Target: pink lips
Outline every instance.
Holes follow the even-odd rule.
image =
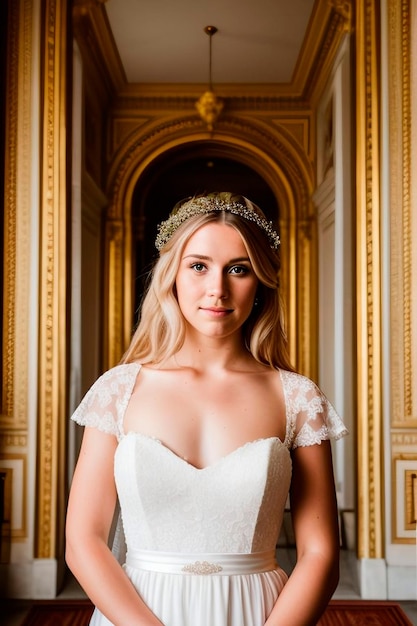
[[[204,308],[206,307],[201,307],[201,311],[202,310],[216,317],[223,317],[231,313],[233,309],[229,309],[220,307],[210,307]]]

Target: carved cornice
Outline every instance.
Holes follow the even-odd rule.
[[[353,13],[352,6],[354,0],[348,1],[331,0],[330,2],[316,2],[314,6],[314,12],[310,21],[310,25],[305,37],[303,48],[299,57],[294,75],[293,86],[293,93],[302,94],[305,99],[310,102],[317,100],[330,76],[338,50],[345,34],[353,31],[352,17]]]
[[[352,17],[351,2],[331,2],[332,10],[322,37],[321,43],[314,61],[311,65],[310,71],[306,80],[304,91],[304,98],[311,102],[317,100],[322,92],[333,68],[335,59],[343,37],[346,33],[351,31],[352,27],[351,23]]]
[[[89,77],[96,81],[96,85],[107,91],[107,95],[113,95],[123,88],[126,83],[126,78],[119,54],[117,49],[104,6],[106,0],[72,0],[74,34],[80,49],[84,64],[91,67],[91,71],[87,72]]]
[[[133,84],[119,94],[113,105],[113,116],[120,112],[126,112],[139,110],[144,111],[195,111],[195,102],[204,89],[204,85],[137,85]],[[264,87],[257,85],[255,90],[253,85],[220,85],[216,90],[216,94],[225,101],[225,111],[231,112],[244,111],[272,111],[276,113],[288,111],[310,111],[310,104],[305,98],[279,93],[279,86],[269,85]]]
[[[216,87],[216,94],[222,98],[230,98],[226,105],[234,110],[254,109],[283,106],[291,110],[299,110],[305,107],[310,100],[312,95],[317,93],[328,79],[334,59],[344,34],[352,30],[352,1],[333,0],[324,2],[316,2],[298,61],[291,83],[256,85],[220,85]],[[128,84],[103,4],[105,0],[73,0],[74,33],[85,62],[90,64],[94,58],[95,73],[102,76],[106,83],[112,86],[110,90],[121,98],[120,104],[127,107],[131,106],[132,90],[134,100],[141,106],[140,96],[148,100],[144,106],[152,105],[158,110],[168,106],[170,110],[195,107],[195,100],[205,91],[206,85],[164,84]]]
[[[345,21],[346,28],[352,29],[352,0],[331,0],[331,4],[336,12],[342,16]]]

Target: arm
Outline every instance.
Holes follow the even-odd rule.
[[[108,547],[107,543],[116,503],[116,492],[113,472],[114,458],[117,442],[115,437],[93,428],[86,428],[71,488],[67,513],[66,536],[67,540],[66,557],[68,565],[92,601],[107,618],[116,626],[162,626],[160,622],[142,600]]]
[[[290,490],[292,515],[297,551],[297,563],[266,622],[266,626],[311,626],[315,625],[325,609],[337,585],[339,576],[339,537],[337,507],[334,484],[330,442],[325,440],[321,444],[296,448],[293,452],[293,476]]]

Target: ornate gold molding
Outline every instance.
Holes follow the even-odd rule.
[[[312,95],[320,93],[324,83],[327,79],[344,34],[352,29],[352,0],[325,0],[315,3],[309,25],[299,57],[292,81],[288,83],[257,85],[223,85],[215,90],[220,98],[231,98],[226,107],[232,106],[233,110],[259,108],[263,110],[297,106],[308,106]],[[101,69],[105,68],[105,81],[120,95],[134,92],[136,96],[144,93],[154,110],[194,109],[194,102],[201,94],[204,85],[176,84],[127,84],[125,75],[104,8],[105,0],[74,0],[73,5],[74,32],[81,49],[85,51],[84,58],[87,63]],[[279,105],[271,100],[275,97],[281,98]],[[129,108],[128,102],[123,102],[123,108]],[[139,100],[137,106],[142,106]]]
[[[3,269],[4,279],[3,302],[4,321],[2,338],[3,377],[2,381],[0,429],[27,429],[28,347],[29,292],[31,288],[30,229],[32,205],[30,174],[32,168],[30,122],[32,106],[32,35],[33,3],[29,0],[9,3],[7,38],[6,115],[5,126],[6,147],[5,156],[5,202],[4,227],[5,231]]]
[[[12,541],[24,539],[27,535],[27,469],[26,458],[28,447],[28,342],[30,313],[29,306],[29,295],[31,287],[31,250],[30,231],[32,204],[33,200],[31,186],[32,157],[31,120],[33,88],[32,80],[33,4],[32,0],[21,0],[8,3],[5,129],[6,149],[5,153],[4,256],[3,262],[4,284],[3,301],[4,325],[2,331],[2,356],[3,360],[2,401],[0,423],[0,452],[2,466],[19,461],[19,482],[15,483],[14,467],[8,469],[13,485],[14,516],[21,519],[20,528],[14,528],[11,533]]]
[[[37,468],[38,474],[37,503],[37,530],[35,544],[35,554],[37,558],[55,558],[59,550],[58,539],[63,542],[63,518],[65,503],[65,454],[64,437],[66,429],[67,365],[67,248],[67,182],[66,135],[68,124],[66,117],[66,96],[67,50],[66,31],[67,1],[46,0],[44,7],[43,54],[43,139],[41,168],[42,186],[40,211],[41,231],[40,262],[39,377],[39,408]]]
[[[310,103],[315,102],[323,92],[325,85],[334,66],[335,60],[344,35],[352,31],[352,0],[341,1],[337,0],[332,0],[327,2],[316,2],[314,9],[315,13],[311,22],[311,27],[306,36],[305,49],[309,49],[308,38],[312,37],[318,46],[315,52],[316,55],[313,62],[309,58],[310,68],[305,80],[304,95]]]
[[[410,446],[417,448],[417,430],[410,431],[401,429],[400,431],[395,431],[391,433],[391,441],[392,447],[394,447],[398,450],[400,446],[402,449],[406,448]]]
[[[9,431],[5,430],[0,433],[0,450],[2,450],[14,448],[20,448],[18,449],[26,448],[28,443],[28,436],[27,431],[19,431],[13,430]]]
[[[392,498],[393,506],[391,511],[392,523],[392,542],[396,544],[406,544],[415,545],[416,527],[416,515],[414,495],[417,483],[417,455],[414,450],[412,453],[405,452],[393,454],[392,459],[392,467],[393,483]]]
[[[72,20],[75,38],[80,47],[90,80],[94,81],[94,88],[99,90],[103,97],[107,97],[119,91],[126,84],[126,78],[123,66],[110,27],[104,5],[107,0],[72,0]],[[102,80],[105,75],[106,81]]]
[[[413,331],[411,321],[412,283],[412,274],[411,161],[411,11],[410,0],[396,0],[389,3],[388,21],[389,45],[389,70],[388,74],[390,99],[389,135],[390,145],[390,170],[391,192],[390,197],[391,219],[391,266],[392,270],[391,287],[391,353],[392,401],[392,427],[417,427],[417,415],[413,413],[413,374],[412,351]],[[397,306],[400,301],[402,306]]]
[[[126,180],[133,176],[136,163],[148,159],[150,153],[165,151],[174,145],[178,145],[187,141],[202,141],[213,140],[213,136],[208,134],[203,123],[197,116],[172,117],[168,119],[158,119],[151,125],[139,128],[136,133],[132,133],[114,157],[109,171],[107,195],[113,199],[108,215],[112,219],[120,217],[120,189],[127,185]],[[224,115],[218,123],[218,139],[227,142],[227,138],[238,140],[242,137],[249,137],[254,146],[253,150],[260,148],[271,158],[276,157],[281,169],[285,171],[299,203],[299,219],[308,219],[312,213],[309,201],[313,186],[314,172],[311,161],[299,148],[291,144],[278,127],[261,123],[254,118],[250,119]]]
[[[379,139],[380,99],[378,55],[379,49],[378,0],[357,0],[356,5],[356,193],[357,219],[357,371],[358,451],[358,558],[382,558],[384,554],[383,513],[383,496],[381,478],[383,474],[382,445],[381,330],[380,221],[380,182],[379,178],[380,156]]]
[[[28,536],[27,521],[27,500],[28,490],[27,457],[26,453],[19,452],[19,453],[8,452],[0,454],[0,470],[4,470],[6,477],[5,492],[9,492],[10,497],[6,499],[6,505],[10,509],[8,521],[14,525],[10,528],[10,536],[13,542],[24,539]],[[14,517],[12,514],[12,504],[14,511]],[[20,518],[20,524],[17,523]]]
[[[3,311],[4,319],[2,333],[2,368],[3,372],[1,395],[1,427],[13,426],[14,366],[15,326],[16,260],[16,223],[17,201],[17,167],[18,89],[19,67],[18,62],[20,6],[18,2],[14,3],[9,2],[9,11],[7,28],[6,105],[5,145],[7,146],[5,158],[4,221],[4,254],[2,271],[4,284],[3,303]]]
[[[14,415],[14,423],[16,428],[23,429],[28,427],[29,336],[30,332],[28,321],[31,316],[29,296],[33,280],[32,276],[31,241],[31,222],[33,207],[33,190],[31,184],[31,173],[33,168],[32,143],[31,132],[32,124],[31,119],[33,108],[33,59],[32,54],[34,9],[32,0],[24,0],[20,3],[23,8],[22,12],[19,45],[19,91],[17,96],[19,100],[18,115],[17,201],[16,245],[17,249],[16,268],[15,317],[16,328],[15,333],[16,344],[15,348],[14,371],[15,382],[14,401],[15,406]]]
[[[127,247],[130,251],[130,246],[126,245],[124,238],[126,230],[122,219],[107,219],[105,227],[105,270],[107,289],[106,297],[107,301],[106,311],[104,322],[106,329],[104,343],[105,359],[108,367],[118,363],[126,348],[132,329],[133,323],[130,315],[128,325],[124,324],[124,313],[130,310],[131,300],[131,283],[124,291],[124,286],[128,273],[125,267],[125,262],[129,263],[131,258],[126,258],[124,251]],[[117,208],[112,210],[116,212]]]

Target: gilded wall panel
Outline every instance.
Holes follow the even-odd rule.
[[[413,43],[411,5],[410,0],[396,0],[388,3],[388,32],[389,52],[388,75],[390,99],[389,133],[390,149],[390,174],[391,282],[390,286],[391,308],[391,428],[390,437],[392,460],[392,484],[391,488],[392,512],[392,543],[415,543],[415,498],[417,479],[417,415],[415,407],[415,362],[413,358],[416,348],[416,327],[413,323],[413,305],[417,294],[416,281],[413,277],[413,211],[416,198],[413,194],[411,173],[413,169],[412,132],[411,120],[413,103],[412,78]]]
[[[2,529],[2,562],[9,562],[11,543],[27,538],[27,515],[26,500],[27,494],[28,410],[28,355],[29,335],[28,320],[30,320],[29,297],[32,285],[31,276],[31,246],[30,235],[31,213],[31,195],[30,174],[32,170],[31,150],[32,64],[32,35],[33,3],[29,0],[21,0],[17,2],[9,2],[7,32],[7,53],[5,143],[5,185],[4,212],[5,228],[3,268],[4,276],[3,311],[4,319],[2,345],[2,400],[0,424],[0,471],[4,485],[5,522]]]
[[[16,263],[17,171],[18,87],[19,73],[18,56],[20,7],[19,3],[9,3],[9,11],[7,29],[8,36],[6,51],[6,102],[5,153],[4,210],[4,257],[2,261],[3,283],[3,317],[2,340],[1,423],[2,428],[14,426],[14,364],[15,326]]]
[[[380,30],[378,0],[357,0],[356,5],[356,165],[356,273],[357,331],[357,389],[358,441],[358,558],[384,558],[383,502],[382,411],[381,354],[381,286],[380,195],[380,99],[380,80],[378,59]]]
[[[27,460],[25,454],[17,453],[2,453],[0,456],[0,475],[3,474],[2,479],[4,481],[3,488],[5,492],[5,510],[4,514],[6,525],[5,531],[10,535],[2,538],[13,540],[24,539],[27,535],[27,518],[26,503],[28,490],[27,489]]]
[[[67,363],[68,324],[67,315],[67,189],[68,177],[66,156],[67,152],[66,81],[67,56],[66,25],[67,16],[65,0],[57,2],[47,0],[44,7],[42,63],[43,67],[42,82],[42,113],[43,139],[41,165],[40,231],[39,344],[38,418],[37,480],[37,512],[35,546],[35,557],[47,559],[57,558],[62,550],[66,486],[65,463],[65,438],[67,414],[67,394],[68,390]]]
[[[393,534],[392,539],[393,543],[415,543],[416,529],[416,502],[414,498],[417,486],[417,454],[402,452],[394,455],[392,460],[393,492],[392,522]]]
[[[412,346],[415,341],[413,336],[412,317],[413,283],[412,276],[412,243],[411,145],[411,25],[410,2],[398,0],[389,4],[389,66],[390,106],[389,131],[391,151],[390,167],[391,171],[391,265],[392,269],[391,286],[391,304],[392,331],[391,351],[392,373],[392,426],[417,427],[417,415],[413,406],[413,379]],[[397,307],[399,302],[403,303],[401,307]]]

